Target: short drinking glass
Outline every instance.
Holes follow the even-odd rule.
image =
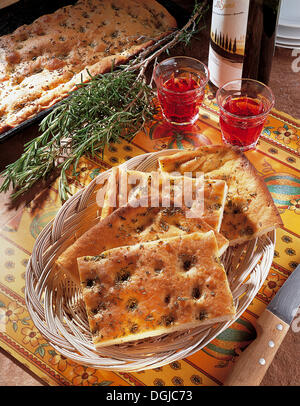
[[[245,151],[250,150],[255,148],[267,117],[274,104],[275,99],[271,89],[264,84],[258,81],[250,79],[238,79],[226,83],[217,91],[216,98],[220,111],[219,119],[223,142],[239,148],[240,150]]]
[[[201,62],[194,58],[180,56],[169,58],[158,64],[154,69],[153,76],[157,89],[158,99],[161,106],[163,116],[169,122],[176,125],[187,125],[195,123],[199,114],[199,108],[203,100],[205,91],[205,87],[209,79],[209,75],[208,68]]]

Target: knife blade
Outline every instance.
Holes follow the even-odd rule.
[[[226,386],[258,386],[261,382],[292,322],[300,304],[300,263],[291,274],[279,290],[258,319],[256,328],[257,334],[256,338],[243,352],[238,358],[224,384]]]
[[[276,294],[267,307],[267,309],[278,317],[286,323],[290,325],[293,320],[295,313],[295,309],[297,310],[299,306],[300,302],[300,264],[297,267],[288,278],[283,285]]]

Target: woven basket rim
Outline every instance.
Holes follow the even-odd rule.
[[[95,210],[95,192],[109,175],[112,168],[96,176],[85,188],[80,190],[64,203],[55,216],[38,235],[25,274],[25,301],[33,323],[53,348],[66,357],[78,363],[96,368],[117,371],[138,371],[160,367],[193,354],[201,349],[237,320],[249,305],[261,287],[267,276],[273,260],[276,235],[275,230],[236,247],[229,247],[222,258],[234,299],[236,314],[235,319],[210,326],[200,326],[191,330],[184,330],[148,339],[106,347],[96,350],[93,345],[80,289],[64,275],[57,275],[53,270],[53,264],[58,255],[70,244],[70,238],[76,230],[78,216],[85,216],[91,208]],[[183,150],[171,149],[139,155],[119,165],[123,168],[149,171],[156,167],[158,156],[173,154]],[[92,217],[90,226],[98,220]]]

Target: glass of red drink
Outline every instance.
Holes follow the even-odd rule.
[[[194,58],[180,56],[169,58],[159,63],[154,69],[153,76],[157,89],[158,100],[161,106],[163,116],[169,122],[176,125],[187,125],[195,123],[199,114],[199,108],[203,100],[205,91],[205,87],[209,79],[209,74],[208,69],[205,64]]]
[[[272,90],[264,84],[258,81],[250,79],[238,79],[226,83],[217,91],[216,98],[220,111],[219,121],[222,134],[223,142],[239,148],[244,151],[255,149],[256,145],[265,123],[267,116],[274,105],[275,100]]]

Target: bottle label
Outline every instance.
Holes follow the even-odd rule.
[[[246,36],[249,7],[250,0],[213,0],[212,16],[208,66],[210,73],[210,79],[215,86],[219,87],[224,83],[228,81],[241,78],[242,75]]]

